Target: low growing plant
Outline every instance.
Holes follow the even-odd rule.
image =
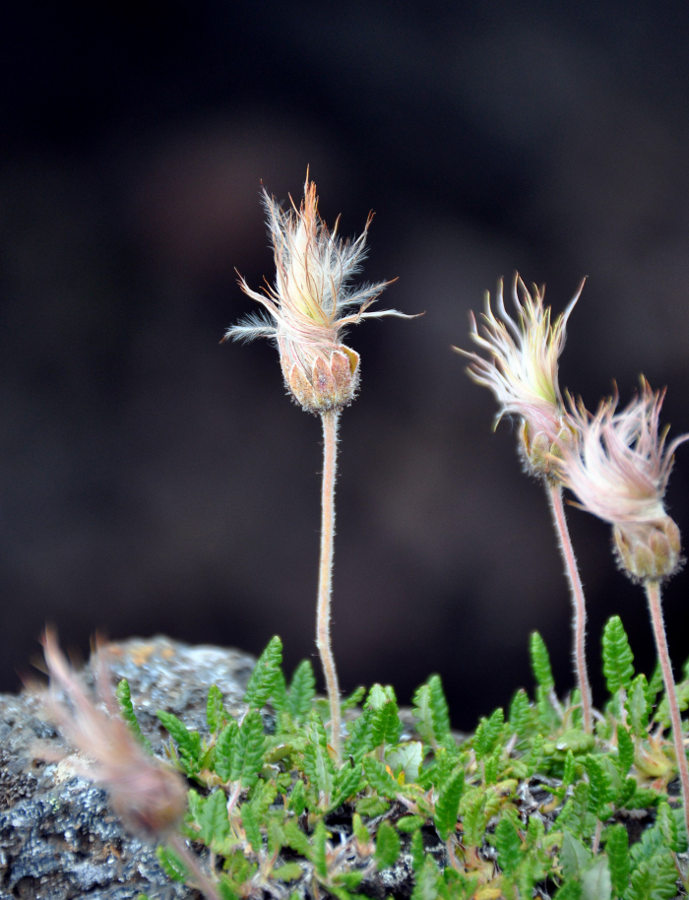
[[[687,435],[667,445],[658,421],[664,394],[653,392],[643,378],[640,395],[619,412],[616,397],[603,401],[594,416],[560,389],[557,372],[567,321],[581,290],[554,322],[541,287],[529,291],[517,275],[513,292],[516,321],[505,310],[500,284],[496,317],[487,298],[481,329],[472,317],[472,338],[485,355],[467,353],[471,378],[492,390],[500,405],[497,421],[509,414],[520,420],[519,447],[526,469],[545,485],[572,594],[576,691],[559,697],[544,641],[534,631],[529,649],[536,683],[533,697],[519,688],[508,706],[481,718],[472,736],[454,735],[440,677],[434,674],[414,693],[411,710],[400,710],[393,687],[376,684],[341,701],[330,635],[330,603],[334,532],[337,429],[341,410],[353,400],[359,384],[359,355],[341,342],[343,328],[370,316],[403,315],[395,310],[366,311],[388,283],[350,287],[364,254],[368,225],[354,242],[342,241],[318,216],[316,188],[307,175],[302,204],[285,211],[264,191],[276,269],[275,285],[258,294],[240,278],[241,288],[268,311],[270,320],[252,316],[228,330],[226,338],[274,338],[287,390],[302,408],[321,417],[324,441],[321,536],[315,638],[324,673],[327,699],[318,697],[312,664],[302,661],[288,682],[282,670],[282,641],[274,636],[255,665],[238,719],[228,714],[219,685],[209,690],[205,733],[192,730],[167,710],[157,714],[170,735],[168,766],[149,755],[126,681],[116,692],[128,727],[97,710],[69,668],[49,632],[44,645],[52,682],[71,698],[73,713],[66,713],[53,691],[52,713],[70,741],[94,760],[84,772],[106,785],[125,824],[159,844],[159,860],[171,878],[194,885],[212,900],[251,898],[410,898],[414,900],[668,900],[687,895],[687,834],[689,830],[689,780],[680,713],[689,703],[689,667],[675,685],[662,621],[660,586],[680,562],[680,534],[662,504],[675,450]],[[609,619],[602,638],[602,662],[608,697],[594,710],[587,676],[584,594],[565,520],[563,494],[568,489],[587,510],[612,524],[618,562],[646,591],[660,667],[649,676],[635,671],[632,651],[620,618]],[[112,707],[105,677],[97,680],[102,699]]]

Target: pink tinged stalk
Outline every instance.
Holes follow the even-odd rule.
[[[352,242],[337,237],[338,221],[331,233],[319,216],[316,187],[307,174],[303,200],[298,208],[292,200],[290,209],[284,211],[274,198],[263,192],[276,270],[275,283],[263,288],[263,294],[255,291],[240,277],[239,283],[242,290],[263,307],[268,316],[251,314],[227,330],[224,339],[247,340],[262,337],[273,339],[277,345],[283,377],[289,396],[306,411],[320,416],[323,424],[324,452],[322,491],[322,525],[317,604],[316,641],[325,677],[331,712],[331,741],[336,757],[340,756],[340,704],[338,683],[330,636],[331,579],[334,544],[336,451],[339,413],[355,399],[360,380],[360,356],[340,340],[345,329],[368,318],[388,316],[413,318],[395,310],[367,311],[390,281],[351,287],[352,276],[358,272],[366,255],[366,239],[372,215],[367,219],[363,233]]]
[[[330,631],[332,580],[332,573],[334,554],[335,519],[335,489],[337,457],[337,437],[339,412],[331,410],[323,413],[321,417],[323,433],[323,463],[321,505],[321,537],[318,587],[316,644],[322,663],[330,706],[331,744],[339,759],[340,749],[341,718],[339,699],[340,694],[336,668],[332,650]]]
[[[585,731],[590,732],[592,728],[591,695],[586,665],[585,643],[587,614],[582,584],[566,520],[562,494],[562,487],[560,483],[546,480],[546,490],[562,557],[565,565],[565,573],[569,583],[573,610],[574,652],[573,650],[575,670],[581,693],[582,717]]]
[[[617,412],[617,395],[603,401],[595,415],[590,414],[581,403],[570,402],[572,420],[578,439],[560,447],[560,454],[555,464],[565,485],[574,493],[582,507],[612,525],[614,550],[620,566],[632,580],[643,584],[670,711],[673,741],[681,786],[685,823],[689,835],[689,779],[679,708],[662,615],[660,584],[677,571],[681,563],[681,542],[679,528],[665,510],[663,500],[677,448],[689,435],[682,435],[666,446],[667,429],[659,430],[659,418],[665,392],[654,392],[642,376],[641,391],[624,410]]]
[[[496,304],[497,315],[493,310],[488,292],[479,326],[474,314],[470,315],[472,340],[484,354],[452,348],[469,359],[467,373],[475,382],[488,388],[494,393],[499,405],[495,426],[506,414],[518,417],[520,424],[518,449],[527,473],[541,478],[544,482],[569,585],[573,611],[573,652],[575,675],[581,696],[584,729],[591,731],[591,695],[585,659],[586,610],[583,589],[569,535],[562,502],[559,477],[552,464],[552,455],[559,442],[571,440],[570,427],[558,381],[559,359],[565,344],[567,322],[583,288],[584,280],[564,312],[552,321],[551,308],[544,305],[545,288],[534,285],[530,291],[517,273],[513,281],[512,298],[516,313],[515,319],[506,310],[503,297],[503,283],[499,283]]]

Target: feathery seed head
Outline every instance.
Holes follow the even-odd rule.
[[[558,381],[558,361],[564,346],[566,325],[570,314],[580,295],[584,281],[564,312],[551,323],[551,308],[544,305],[545,288],[533,285],[531,293],[519,275],[515,273],[512,296],[517,315],[516,320],[506,310],[503,297],[503,282],[499,282],[496,302],[497,316],[491,307],[490,294],[486,292],[485,309],[479,325],[471,312],[471,338],[484,354],[453,348],[471,361],[466,371],[474,381],[492,390],[500,406],[495,422],[496,427],[504,415],[516,415],[521,419],[520,448],[527,470],[532,474],[550,476],[552,447],[558,441],[567,441],[569,430],[563,412],[562,397]]]
[[[395,310],[368,312],[368,308],[390,282],[350,286],[352,276],[359,271],[366,254],[366,239],[372,215],[368,217],[363,233],[353,241],[343,240],[337,236],[338,219],[331,233],[319,216],[315,182],[310,181],[307,173],[303,199],[298,209],[292,200],[287,212],[264,189],[263,197],[273,249],[276,272],[274,285],[265,287],[262,293],[255,291],[240,276],[239,285],[244,292],[263,306],[270,316],[251,315],[226,331],[225,339],[251,340],[257,337],[272,337],[277,343],[282,371],[288,391],[304,410],[318,414],[347,406],[355,398],[360,376],[360,358],[356,352],[341,342],[342,331],[348,326],[364,319],[389,315],[409,317]]]
[[[618,394],[602,401],[595,416],[588,412],[581,401],[577,404],[569,397],[569,416],[577,440],[559,447],[559,457],[552,462],[563,482],[576,496],[581,507],[613,525],[614,548],[621,566],[634,580],[659,580],[674,574],[680,563],[680,533],[675,523],[666,513],[663,501],[676,449],[689,435],[682,435],[666,446],[667,427],[659,431],[659,417],[666,390],[654,392],[642,376],[640,393],[621,411],[617,412]]]
[[[99,694],[107,709],[103,710],[89,698],[75,673],[60,650],[54,633],[47,629],[42,643],[50,677],[49,710],[65,738],[90,760],[81,767],[80,774],[101,784],[109,793],[113,808],[130,830],[149,840],[159,840],[178,828],[186,812],[186,788],[179,774],[146,752],[136,740],[118,713],[105,666],[101,659],[97,675]],[[58,689],[64,693],[67,703],[57,698]]]

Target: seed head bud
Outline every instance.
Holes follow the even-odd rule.
[[[681,540],[679,528],[671,517],[666,516],[657,522],[625,527],[616,524],[613,529],[613,539],[615,552],[621,567],[635,581],[655,581],[662,580],[674,574],[681,565]]]
[[[470,360],[466,373],[477,383],[487,387],[494,393],[499,405],[495,427],[506,414],[518,416],[521,423],[518,449],[528,474],[552,478],[551,458],[558,441],[567,440],[568,429],[558,379],[558,361],[564,346],[567,320],[583,289],[584,281],[564,312],[551,323],[551,308],[544,305],[545,288],[534,285],[530,291],[519,275],[515,274],[512,291],[512,297],[516,312],[516,321],[506,310],[503,297],[503,282],[499,282],[496,303],[497,316],[491,306],[490,294],[486,293],[485,306],[479,325],[471,312],[471,338],[484,354],[452,348]]]
[[[224,339],[251,340],[258,337],[273,338],[277,344],[284,381],[290,395],[305,411],[317,414],[340,409],[350,404],[356,395],[360,377],[360,355],[340,341],[345,328],[364,319],[390,315],[412,318],[395,310],[368,312],[368,308],[390,282],[350,286],[351,278],[359,270],[366,255],[366,238],[373,215],[368,216],[363,233],[352,242],[337,237],[338,219],[331,233],[320,217],[315,183],[309,180],[307,173],[303,199],[298,209],[293,200],[287,212],[264,189],[263,197],[273,249],[276,272],[274,286],[266,285],[261,293],[254,291],[241,276],[239,282],[241,290],[264,307],[270,316],[250,315],[227,330]]]
[[[689,435],[682,435],[666,446],[667,428],[659,432],[659,416],[666,391],[654,392],[642,376],[641,391],[626,408],[617,412],[618,394],[602,401],[595,416],[588,412],[581,401],[577,405],[570,399],[570,421],[576,440],[567,444],[560,443],[552,463],[564,484],[576,495],[580,506],[612,525],[615,552],[622,567],[633,580],[656,581],[672,576],[681,563],[681,543],[679,528],[666,512],[663,501],[676,449]]]

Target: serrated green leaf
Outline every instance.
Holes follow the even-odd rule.
[[[658,805],[657,811],[656,826],[662,834],[666,846],[674,852],[679,852],[681,844],[679,837],[679,829],[669,804],[663,799]]]
[[[259,709],[265,705],[272,694],[278,680],[278,676],[281,672],[282,656],[282,641],[276,634],[269,642],[257,661],[249,679],[244,698],[245,702],[252,708]]]
[[[170,879],[176,882],[183,882],[188,880],[189,876],[187,869],[183,862],[175,852],[170,848],[162,845],[158,845],[155,851],[157,859],[165,873]]]
[[[397,830],[401,833],[412,833],[423,826],[426,820],[423,816],[417,815],[406,815],[397,820],[396,825]]]
[[[605,625],[602,641],[603,669],[608,692],[612,695],[622,688],[628,689],[634,676],[633,655],[628,639],[621,620],[619,616],[612,616]]]
[[[389,799],[394,799],[400,791],[400,786],[396,780],[392,777],[383,764],[370,756],[363,758],[363,769],[366,780],[371,787],[381,796]]]
[[[319,717],[313,712],[310,717],[307,732],[307,742],[304,749],[304,757],[303,761],[304,771],[323,802],[328,803],[334,786],[334,766],[328,751],[327,735],[323,724]]]
[[[604,817],[605,808],[614,794],[610,777],[599,758],[590,755],[585,762],[589,783],[589,797],[588,802],[590,811],[599,818]]]
[[[438,900],[441,883],[441,877],[440,872],[434,860],[429,856],[424,859],[420,868],[415,871],[415,882],[411,897],[411,900]]]
[[[341,710],[343,713],[360,705],[366,695],[366,686],[360,685],[346,698],[341,702]]]
[[[324,879],[327,875],[327,867],[326,846],[327,834],[326,827],[323,821],[319,819],[314,829],[311,844],[311,859],[318,874]]]
[[[508,876],[514,873],[523,857],[522,846],[522,841],[515,824],[509,816],[503,816],[496,827],[494,834],[494,843],[497,853],[499,866]]]
[[[260,828],[260,820],[254,807],[249,803],[244,803],[241,808],[241,821],[246,837],[250,844],[254,852],[258,854],[262,850],[263,844]]]
[[[563,787],[567,787],[573,783],[576,773],[576,767],[574,755],[571,749],[568,749],[566,753],[563,767],[562,782]]]
[[[417,730],[420,737],[435,747],[452,741],[450,727],[449,710],[442,686],[441,678],[437,674],[431,676],[426,683],[417,689],[413,698],[413,711],[417,724]]]
[[[182,767],[189,776],[197,773],[200,767],[201,739],[198,732],[188,730],[185,724],[173,714],[163,710],[158,710],[156,714],[158,718],[172,737],[176,745]]]
[[[633,681],[628,691],[626,706],[632,731],[635,736],[641,737],[646,734],[648,727],[650,711],[650,704],[648,699],[649,691],[648,684],[645,675],[639,674]]]
[[[303,660],[297,667],[292,677],[288,695],[287,708],[294,721],[300,722],[306,719],[310,711],[313,700],[316,694],[316,683],[312,665],[309,660]]]
[[[303,781],[297,779],[293,787],[287,804],[288,809],[293,812],[296,816],[300,816],[306,806],[306,788]]]
[[[288,862],[272,869],[271,874],[272,877],[281,882],[288,882],[297,880],[303,875],[303,868],[296,862]]]
[[[547,648],[539,632],[533,631],[530,636],[530,658],[532,670],[537,683],[546,694],[554,690],[555,685],[549,656]]]
[[[479,847],[483,840],[487,823],[485,809],[486,794],[482,789],[475,789],[462,800],[461,807],[462,826],[464,835],[463,840],[465,846],[474,847]]]
[[[348,759],[335,773],[333,787],[333,791],[329,808],[334,809],[356,794],[358,790],[362,776],[361,766],[357,764],[352,764]]]
[[[239,780],[244,787],[250,788],[255,784],[262,768],[266,742],[265,738],[262,718],[257,709],[249,709],[239,728],[235,751],[238,763],[232,767],[234,772],[238,766],[239,773],[235,780]]]
[[[283,825],[283,833],[286,846],[290,847],[294,851],[306,859],[311,859],[311,845],[307,836],[300,828],[294,819],[288,819]]]
[[[220,842],[229,834],[229,821],[227,813],[227,804],[226,797],[223,791],[217,790],[207,797],[201,799],[201,806],[195,817],[200,828],[201,839],[209,847],[213,841]]]
[[[394,827],[388,822],[384,820],[379,825],[376,837],[376,841],[375,858],[378,871],[392,866],[396,861],[399,855],[401,847],[400,839]]]
[[[412,866],[414,871],[417,876],[423,865],[426,856],[423,838],[423,836],[420,830],[417,830],[412,833],[412,837],[410,842],[409,849],[412,860]]]
[[[150,753],[152,753],[152,748],[150,742],[142,732],[132,704],[130,685],[127,679],[123,678],[118,683],[116,690],[116,696],[119,703],[122,716],[137,739],[146,749]]]
[[[513,695],[510,703],[509,714],[509,724],[512,730],[520,737],[525,737],[528,732],[532,717],[531,705],[525,690],[521,688]]]
[[[213,684],[209,689],[206,707],[206,719],[209,730],[212,734],[220,730],[223,724],[225,717],[222,693],[217,685]]]
[[[220,733],[215,744],[213,762],[215,771],[223,781],[237,781],[241,773],[241,761],[238,754],[237,748],[239,732],[239,725],[232,719]]]
[[[460,800],[464,789],[464,770],[457,768],[442,786],[435,804],[434,813],[434,824],[442,840],[446,840],[454,831],[456,827]]]
[[[624,777],[629,771],[634,760],[634,743],[628,731],[620,724],[617,729],[617,736],[618,750],[617,765],[621,776]]]
[[[628,833],[623,824],[616,824],[607,829],[605,835],[605,846],[608,860],[613,895],[622,898],[629,885],[630,863],[628,845]]]
[[[625,895],[625,900],[673,900],[677,895],[677,871],[672,855],[668,852],[655,855],[648,860],[644,860],[632,873],[630,887]]]
[[[367,718],[370,736],[369,740],[371,749],[387,744],[394,744],[398,741],[402,728],[394,692],[391,687],[384,688],[376,683],[370,691],[366,706],[369,713]]]
[[[581,883],[578,881],[568,881],[560,887],[555,895],[555,900],[582,900],[582,888]]]
[[[492,753],[500,736],[504,722],[504,713],[502,708],[497,708],[489,718],[481,718],[474,740],[474,747],[477,760],[480,760]]]

